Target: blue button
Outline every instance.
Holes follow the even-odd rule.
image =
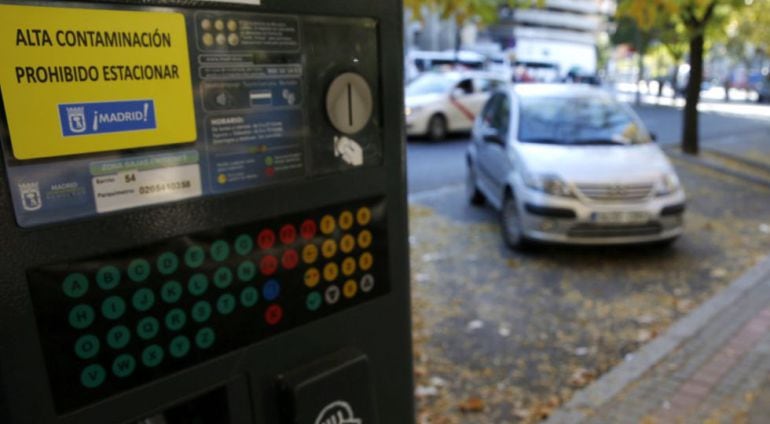
[[[280,284],[274,279],[269,279],[265,284],[263,288],[263,297],[268,301],[272,301],[278,298],[280,294]]]

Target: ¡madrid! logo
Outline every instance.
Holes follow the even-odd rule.
[[[85,107],[67,107],[66,110],[69,128],[72,133],[82,133],[86,131],[87,127],[85,112]]]
[[[329,404],[323,409],[315,420],[315,424],[363,424],[361,419],[355,417],[352,408],[348,402],[339,400]]]
[[[23,209],[27,211],[34,211],[39,210],[42,206],[42,200],[39,188],[39,183],[35,182],[31,182],[29,183],[19,183],[18,186],[22,203]]]

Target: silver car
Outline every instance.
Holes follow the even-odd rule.
[[[475,122],[472,141],[467,152],[467,197],[472,204],[481,204],[486,200],[500,212],[503,237],[510,247],[522,247],[532,240],[572,244],[614,244],[656,242],[670,243],[682,234],[686,196],[673,167],[633,111],[599,88],[580,85],[519,85],[494,93]]]

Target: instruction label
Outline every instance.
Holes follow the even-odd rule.
[[[0,5],[0,54],[5,58],[0,66],[0,79],[14,157],[19,160],[44,158],[193,142],[197,135],[185,18],[181,13],[98,10],[52,7]],[[140,138],[133,132],[142,130]]]

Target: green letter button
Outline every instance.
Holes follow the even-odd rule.
[[[185,324],[186,320],[186,316],[183,310],[177,308],[172,310],[166,315],[165,319],[165,323],[167,328],[173,331],[177,331],[181,329]]]
[[[256,265],[252,262],[247,260],[240,264],[237,269],[238,278],[243,282],[248,282],[252,281],[256,274]]]
[[[153,317],[145,317],[138,322],[137,327],[137,333],[139,337],[145,340],[149,340],[156,336],[159,330],[159,324],[157,320]]]
[[[218,268],[214,275],[214,283],[218,288],[223,289],[227,288],[231,284],[233,277],[232,271],[228,268],[223,266],[223,267]]]
[[[162,360],[164,355],[164,351],[160,346],[156,345],[152,345],[143,350],[142,357],[142,361],[144,365],[151,368],[156,366],[160,364]]]
[[[190,277],[188,284],[188,289],[190,293],[196,296],[199,296],[205,293],[208,287],[208,279],[205,275],[201,273],[197,273]]]
[[[182,288],[181,284],[176,281],[169,281],[164,284],[161,289],[161,296],[164,302],[169,303],[173,303],[177,302],[180,298],[182,294]]]
[[[127,273],[130,279],[135,282],[143,282],[149,277],[150,273],[150,265],[148,261],[144,259],[135,259],[129,264]]]
[[[136,362],[132,355],[126,354],[120,354],[114,361],[112,366],[112,370],[115,375],[122,378],[126,377],[132,374],[136,366]]]
[[[79,304],[72,309],[69,314],[69,322],[72,327],[78,329],[85,329],[93,323],[95,316],[94,310],[90,306],[83,304]]]
[[[307,296],[306,301],[306,306],[308,310],[313,311],[318,310],[322,303],[322,298],[320,294],[316,292],[312,292]]]
[[[81,273],[73,273],[66,276],[62,284],[64,293],[71,298],[79,298],[83,296],[87,292],[89,283],[87,278]]]
[[[211,244],[211,257],[216,261],[221,262],[225,260],[229,257],[230,251],[229,246],[226,241],[218,240]]]
[[[205,253],[203,249],[199,246],[192,246],[187,249],[185,256],[185,262],[188,267],[193,268],[197,268],[202,265],[205,259]]]
[[[171,252],[165,252],[160,255],[157,260],[157,266],[160,273],[164,275],[168,275],[174,273],[177,269],[179,264],[179,260],[175,254]]]
[[[97,364],[93,364],[84,368],[81,374],[81,382],[84,387],[93,389],[101,385],[104,381],[106,377],[106,373],[103,367]]]
[[[236,302],[234,297],[230,294],[222,294],[217,301],[217,310],[223,315],[227,315],[233,312]]]
[[[252,252],[253,246],[253,242],[252,237],[246,234],[241,234],[243,235],[238,236],[235,242],[235,249],[238,254],[242,256],[247,255]]]
[[[75,345],[75,352],[77,356],[81,359],[89,359],[94,357],[99,351],[100,347],[100,343],[97,337],[89,334],[80,337],[77,341]]]
[[[200,323],[206,321],[210,318],[212,310],[211,306],[210,306],[209,302],[203,300],[198,302],[194,305],[191,313],[192,317],[195,321]]]
[[[202,349],[206,349],[212,346],[215,340],[215,334],[213,330],[208,327],[203,327],[196,335],[196,345]]]
[[[114,349],[122,349],[130,342],[131,334],[127,327],[121,325],[112,328],[107,334],[107,341],[108,345]]]
[[[132,303],[135,309],[139,311],[146,311],[150,309],[153,305],[155,301],[155,296],[152,290],[147,288],[143,288],[135,292],[132,299]]]
[[[113,266],[105,266],[100,268],[96,275],[96,279],[98,286],[104,290],[110,290],[115,288],[120,282],[121,276],[121,272],[117,267]]]
[[[253,287],[247,287],[242,290],[240,297],[241,303],[244,307],[250,307],[254,306],[257,302],[259,297],[258,291]]]
[[[115,320],[119,318],[124,314],[126,306],[122,298],[115,296],[109,296],[102,304],[102,313],[107,319]]]
[[[190,348],[190,343],[189,339],[185,336],[180,335],[174,338],[171,342],[169,346],[169,350],[172,356],[179,358],[183,357],[189,352]]]

